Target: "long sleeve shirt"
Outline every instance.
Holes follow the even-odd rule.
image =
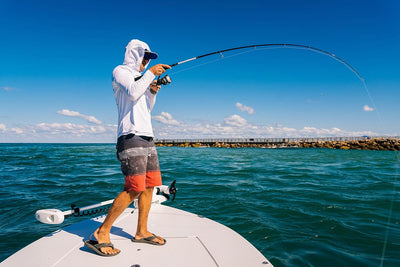
[[[145,72],[141,78],[136,80],[141,74],[139,71],[141,62],[142,62],[145,49],[149,50],[148,46],[144,43],[134,39],[127,47],[124,63],[125,64],[117,66],[113,71],[112,78],[112,85],[118,109],[118,137],[124,135],[131,134],[154,137],[151,120],[151,111],[153,108],[156,100],[156,96],[150,92],[149,85],[155,79],[155,75],[149,70]]]

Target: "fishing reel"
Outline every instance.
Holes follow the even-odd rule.
[[[171,83],[171,79],[169,75],[165,75],[165,76],[161,78],[161,76],[158,77],[157,82],[156,84],[159,85],[166,85],[170,83]]]

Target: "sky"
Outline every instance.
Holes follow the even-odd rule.
[[[131,39],[139,39],[148,43],[151,49],[159,54],[159,58],[150,62],[150,66],[160,63],[171,64],[206,53],[240,46],[273,43],[301,44],[325,50],[343,59],[356,69],[366,83],[342,63],[327,55],[310,50],[277,47],[273,49],[262,48],[233,51],[204,58],[180,65],[167,71],[173,82],[163,87],[157,95],[157,101],[152,113],[153,128],[156,138],[248,138],[400,135],[400,54],[398,49],[400,45],[400,2],[395,0],[378,1],[364,0],[244,1],[124,1],[120,0],[108,1],[27,1],[0,0],[0,142],[112,143],[116,141],[117,109],[111,85],[111,71],[123,61],[125,47]]]

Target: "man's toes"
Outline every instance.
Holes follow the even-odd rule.
[[[105,254],[109,254],[107,255],[114,254],[118,253],[118,250],[117,249],[113,249],[110,247],[106,247],[108,248],[103,248],[99,249]]]
[[[164,244],[165,242],[166,241],[162,238],[157,236],[157,240],[156,238],[157,241],[156,242],[160,244]]]
[[[109,248],[101,248],[100,251],[105,254],[110,254],[110,252]]]

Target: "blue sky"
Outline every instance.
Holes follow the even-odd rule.
[[[238,46],[268,43],[290,43],[308,45],[331,52],[347,61],[364,77],[370,96],[357,76],[342,64],[328,56],[302,49],[262,49],[232,52],[197,60],[174,68],[168,72],[173,82],[161,90],[152,114],[154,130],[157,138],[258,137],[278,137],[376,135],[400,135],[400,66],[400,21],[398,17],[400,6],[399,1],[312,1],[123,1],[22,1],[0,0],[0,142],[116,142],[117,110],[111,87],[111,73],[114,67],[122,63],[126,44],[132,39],[140,39],[148,43],[153,51],[158,52],[159,58],[150,64],[163,63],[170,64],[206,53]]]

